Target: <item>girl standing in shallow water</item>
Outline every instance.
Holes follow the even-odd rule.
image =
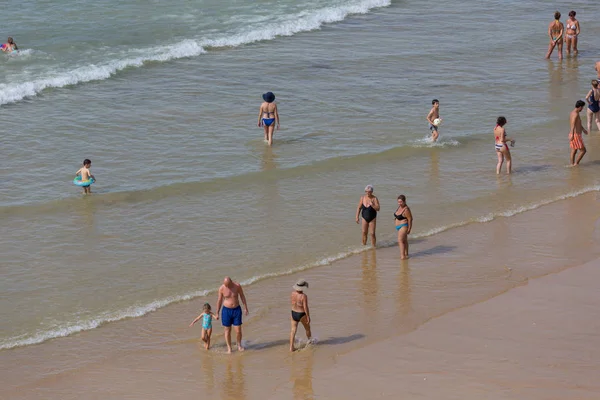
[[[555,20],[549,24],[548,30],[548,34],[550,38],[550,42],[547,54],[545,59],[549,59],[555,47],[558,45],[559,59],[562,60],[563,56],[563,43],[564,25],[560,22],[561,12],[556,11],[554,15]]]
[[[504,161],[506,159],[507,172],[509,175],[512,171],[512,160],[510,151],[507,142],[510,142],[512,147],[516,141],[507,137],[504,127],[507,122],[506,118],[502,116],[497,118],[497,124],[494,129],[495,143],[495,148],[498,158],[496,173],[500,175],[501,168]]]
[[[407,238],[408,234],[410,234],[412,227],[413,219],[411,211],[406,202],[406,197],[403,195],[399,195],[397,199],[398,207],[394,214],[396,227],[398,234],[398,242],[401,253],[401,259],[409,259],[408,251],[409,249]]]
[[[189,326],[192,327],[198,320],[203,319],[201,337],[202,341],[205,343],[204,346],[207,351],[210,347],[210,341],[212,333],[212,318],[219,319],[217,315],[213,314],[211,311],[211,307],[209,303],[205,303],[203,307],[203,313],[196,317]]]
[[[268,92],[262,95],[264,101],[261,105],[259,110],[258,119],[258,127],[264,127],[265,141],[267,141],[268,145],[271,146],[273,142],[273,135],[276,123],[278,130],[280,127],[279,117],[278,113],[277,106],[274,102],[275,96],[272,92]]]

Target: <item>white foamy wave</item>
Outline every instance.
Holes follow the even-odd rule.
[[[63,87],[98,80],[103,80],[108,78],[120,71],[130,67],[141,67],[145,62],[158,61],[166,61],[186,57],[196,56],[206,52],[195,40],[185,40],[172,46],[154,47],[143,55],[135,57],[126,57],[122,59],[110,61],[104,64],[83,66],[62,72],[55,72],[46,76],[28,82],[12,84],[0,84],[0,104],[6,104],[16,102],[28,97],[35,96],[45,89]]]
[[[142,316],[171,304],[189,300],[216,292],[216,289],[199,291],[177,296],[172,296],[159,300],[154,301],[146,305],[136,306],[115,312],[108,312],[91,319],[57,327],[28,336],[24,335],[0,341],[0,350],[8,349],[41,343],[50,339],[68,336],[80,332],[96,328],[106,323]],[[451,229],[467,225],[471,223],[482,223],[489,222],[499,217],[509,217],[539,208],[546,205],[592,192],[600,192],[600,185],[595,185],[535,203],[496,213],[492,213],[476,218],[448,225],[437,227],[424,232],[411,235],[413,239],[428,237]],[[264,274],[252,277],[241,282],[242,285],[249,285],[265,279],[289,275],[316,267],[329,265],[335,262],[371,249],[371,247],[351,247],[346,251],[327,257],[315,262],[306,264],[283,271]],[[395,241],[380,242],[379,248],[397,246]]]
[[[528,205],[522,206],[501,212],[491,213],[477,218],[448,225],[434,228],[425,232],[411,235],[412,238],[422,238],[432,236],[450,229],[467,225],[474,222],[481,223],[489,222],[499,217],[509,217],[545,206],[553,203],[559,201],[580,196],[587,193],[600,191],[600,185],[595,185],[549,199]]]
[[[78,321],[73,323],[66,323],[60,326],[54,327],[45,331],[38,332],[32,335],[23,335],[0,341],[0,350],[4,349],[8,349],[41,343],[51,339],[68,336],[80,332],[94,329],[104,324],[130,318],[140,317],[164,307],[170,304],[188,300],[198,297],[205,296],[215,291],[205,290],[178,296],[171,296],[161,300],[157,300],[145,305],[138,306],[134,306],[121,310],[113,312],[106,312],[94,318],[82,321]]]
[[[279,36],[291,36],[297,33],[315,30],[320,28],[323,24],[338,22],[344,20],[347,16],[355,14],[365,14],[375,8],[387,7],[391,4],[391,0],[363,0],[348,4],[342,5],[335,7],[329,7],[282,16],[275,18],[270,23],[263,23],[260,28],[253,29],[230,36],[213,39],[202,42],[203,46],[210,47],[233,47],[241,45],[260,41],[271,40]]]
[[[450,138],[446,138],[440,137],[436,143],[432,141],[431,137],[425,137],[425,138],[414,140],[408,143],[412,147],[419,148],[430,147],[432,148],[437,147],[441,148],[448,147],[455,147],[461,145],[458,141]]]

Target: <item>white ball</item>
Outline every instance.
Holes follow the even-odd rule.
[[[434,126],[438,126],[441,122],[442,121],[438,118],[437,118],[433,120],[433,124]]]

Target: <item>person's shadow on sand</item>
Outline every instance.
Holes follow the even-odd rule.
[[[344,344],[352,341],[361,339],[367,337],[363,334],[353,334],[353,335],[338,337],[331,337],[327,339],[315,341],[315,344],[320,345],[335,345]],[[246,350],[261,350],[285,345],[289,345],[289,339],[281,339],[273,341],[261,343],[248,343],[246,346]]]
[[[420,257],[447,253],[451,252],[457,248],[456,246],[437,245],[429,249],[422,250],[415,253],[410,254],[410,258],[416,258]]]

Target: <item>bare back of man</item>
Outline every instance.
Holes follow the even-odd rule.
[[[226,344],[228,349],[228,353],[231,353],[231,326],[233,325],[236,331],[236,339],[238,351],[244,351],[242,344],[242,310],[240,304],[240,298],[245,309],[245,316],[249,313],[245,296],[241,285],[232,281],[230,277],[226,277],[218,292],[217,311],[218,316],[222,306],[221,320],[224,327]]]

